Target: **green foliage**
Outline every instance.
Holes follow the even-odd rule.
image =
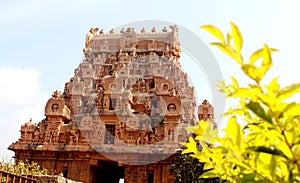
[[[30,163],[26,161],[27,162],[20,161],[16,162],[12,160],[8,161],[7,161],[3,159],[2,160],[0,163],[2,168],[0,168],[0,170],[20,175],[47,175],[47,170],[43,168],[40,167],[36,162],[32,162]]]
[[[205,163],[204,170],[208,171],[200,176],[204,178],[219,177],[224,180],[235,182],[300,182],[300,104],[295,102],[290,103],[285,100],[290,98],[295,94],[300,92],[300,83],[291,85],[286,87],[281,87],[275,78],[268,82],[263,80],[267,72],[272,66],[272,60],[271,53],[278,50],[270,48],[265,44],[262,49],[255,51],[248,60],[244,59],[241,53],[243,42],[242,35],[237,27],[231,22],[231,30],[227,35],[227,40],[219,29],[211,25],[204,26],[202,27],[218,39],[219,42],[210,43],[232,58],[240,67],[243,72],[252,82],[246,86],[240,86],[241,83],[231,76],[231,84],[220,82],[219,87],[221,92],[225,93],[226,97],[234,99],[238,101],[239,104],[229,109],[224,115],[228,116],[228,121],[227,126],[224,130],[224,135],[206,136],[206,134],[215,134],[215,131],[202,121],[198,126],[193,128],[196,133],[196,138],[189,139],[189,142],[184,144],[187,148],[183,153],[190,153],[201,162]],[[211,148],[205,143],[209,140],[215,147]],[[197,144],[197,139],[203,148],[198,151]]]
[[[181,154],[178,159],[178,163],[172,164],[170,168],[170,173],[175,175],[176,179],[174,183],[218,183],[220,182],[218,178],[209,178],[211,179],[203,178],[199,178],[200,175],[204,173],[204,164],[199,162],[198,159],[192,157],[187,154]]]

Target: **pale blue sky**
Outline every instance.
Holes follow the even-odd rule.
[[[243,34],[245,44],[243,52],[248,56],[265,43],[272,47],[279,48],[280,52],[274,54],[275,65],[268,76],[272,77],[280,75],[279,82],[283,84],[299,82],[299,59],[298,50],[300,39],[300,25],[299,21],[300,13],[300,3],[296,0],[242,0],[228,0],[160,1],[156,0],[148,1],[137,1],[65,0],[1,0],[0,5],[0,108],[1,113],[0,118],[1,127],[0,138],[0,156],[12,156],[11,152],[6,150],[7,146],[18,139],[20,135],[20,126],[32,117],[34,122],[38,122],[43,118],[44,106],[54,90],[63,90],[64,84],[73,74],[74,69],[78,66],[82,58],[82,49],[84,45],[85,36],[90,27],[99,27],[107,31],[114,27],[132,22],[146,20],[159,20],[172,22],[185,27],[197,35],[207,44],[214,39],[198,27],[207,24],[213,24],[224,30],[228,30],[230,21],[235,22],[240,28]],[[191,78],[197,78],[202,81],[193,81],[197,89],[197,95],[200,100],[207,98],[211,100],[212,96],[204,74],[198,76],[197,72],[202,72],[201,68],[194,67],[193,62],[187,58],[181,61],[185,67],[194,69],[187,70]],[[234,75],[246,82],[237,67],[233,62],[213,48],[209,47],[217,60],[223,74],[224,79],[228,81],[229,75]]]

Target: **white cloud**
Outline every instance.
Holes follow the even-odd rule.
[[[12,143],[16,141],[20,136],[20,128],[23,123],[28,122],[29,118],[33,118],[33,122],[37,123],[43,119],[44,111],[44,107],[49,97],[49,93],[45,94],[41,91],[41,83],[40,79],[41,75],[41,72],[35,69],[31,68],[9,67],[0,67],[0,83],[1,87],[0,94],[0,109],[2,114],[0,116],[0,125],[1,129],[0,138],[0,157],[6,157],[11,158],[14,152],[7,150],[8,146]]]
[[[0,100],[3,102],[13,104],[27,104],[31,102],[36,98],[38,93],[39,93],[40,88],[40,84],[39,77],[41,76],[41,72],[36,70],[32,68],[22,68],[4,67],[0,67],[0,84],[1,88],[0,93]]]
[[[13,115],[14,119],[12,120],[16,121],[15,126],[15,127],[20,128],[20,125],[24,123],[29,121],[30,118],[32,118],[33,122],[36,123],[40,122],[44,117],[44,108],[48,99],[50,98],[50,95],[42,95],[40,92],[39,96],[40,95],[38,99],[33,102],[32,104],[25,107],[15,112],[14,117]]]

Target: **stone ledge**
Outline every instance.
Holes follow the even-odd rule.
[[[34,176],[38,181],[40,183],[81,183],[83,182],[74,181],[61,176],[53,175],[52,176],[46,175],[40,175],[38,176]]]

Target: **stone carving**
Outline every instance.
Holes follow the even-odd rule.
[[[70,119],[70,109],[67,107],[62,95],[61,94],[60,92],[56,90],[53,94],[51,99],[49,99],[46,105],[45,110],[45,115],[49,117],[48,118],[55,115],[59,115],[67,119]]]
[[[169,112],[170,111],[175,111],[176,109],[176,105],[174,104],[169,104],[167,108]]]
[[[149,43],[148,48],[150,51],[157,49],[157,44],[155,40],[153,40]]]
[[[124,140],[126,131],[125,128],[124,122],[123,124],[121,121],[121,124],[117,126],[116,132],[118,140],[119,139],[120,140]]]
[[[128,27],[126,31],[126,33],[135,34],[135,32],[134,28]]]
[[[98,109],[102,109],[103,108],[104,100],[104,90],[103,86],[100,85],[98,88],[96,95],[95,103],[96,101],[96,106]]]
[[[102,28],[99,33],[101,36],[104,35],[104,30]]]
[[[109,103],[110,101],[108,96],[104,96],[103,104],[103,108],[106,109],[110,108],[109,107]]]
[[[73,129],[74,130],[70,130],[69,132],[69,136],[68,143],[66,144],[71,145],[78,145],[79,137],[79,132],[78,131]]]
[[[20,141],[29,142],[31,143],[32,142],[34,137],[34,133],[37,127],[36,126],[32,121],[32,119],[30,119],[29,122],[28,122],[21,126],[21,136]]]
[[[171,28],[172,32],[178,32],[178,29],[177,25],[175,25],[171,26],[173,25],[169,26]]]
[[[152,33],[155,33],[156,31],[155,27],[154,26],[151,30]]]
[[[76,122],[73,120],[68,124],[68,128],[66,132],[65,133],[67,134],[66,137],[64,144],[71,145],[78,145],[80,133],[78,129],[77,128]]]
[[[100,29],[96,28],[91,28],[87,34],[86,37],[85,44],[85,48],[88,48],[90,44],[93,37],[97,36],[97,31]]]
[[[58,104],[53,104],[51,107],[52,112],[57,112],[58,108]]]
[[[25,152],[31,148],[49,155],[57,153],[57,157],[47,158],[48,163],[42,163],[52,169],[56,161],[58,171],[61,171],[61,162],[68,160],[75,160],[82,163],[88,159],[87,165],[90,169],[90,162],[99,161],[99,156],[94,156],[97,151],[106,153],[111,152],[119,153],[121,148],[123,154],[129,157],[133,153],[139,153],[140,149],[145,149],[145,155],[153,153],[145,147],[155,149],[159,145],[161,154],[173,152],[179,147],[176,141],[186,141],[184,128],[195,123],[194,115],[195,101],[193,87],[189,86],[187,75],[182,71],[179,63],[180,53],[180,44],[178,38],[178,26],[170,26],[170,32],[165,26],[159,33],[154,26],[148,33],[145,28],[141,28],[141,33],[136,33],[133,28],[121,29],[119,34],[112,29],[106,34],[97,28],[91,28],[85,39],[85,47],[83,51],[85,57],[79,67],[74,71],[74,75],[65,85],[64,92],[55,91],[45,106],[45,118],[35,126],[31,120],[21,126],[21,136],[18,142],[11,145],[10,149],[18,151],[17,158],[23,153],[22,157],[28,157],[30,153]],[[199,119],[206,120],[214,123],[213,107],[207,101],[203,101],[202,105],[198,107]],[[59,160],[61,154],[64,159]],[[77,179],[81,180],[80,174]]]
[[[30,139],[35,143],[53,145],[65,144],[72,146],[83,144],[83,139],[87,141],[94,141],[101,145],[104,141],[106,121],[100,118],[114,120],[115,141],[138,145],[145,145],[154,144],[164,139],[169,128],[166,124],[170,123],[170,119],[177,121],[181,120],[178,124],[190,125],[194,119],[193,109],[195,105],[192,88],[188,86],[186,74],[181,71],[180,66],[175,60],[179,58],[180,46],[176,37],[178,30],[177,26],[170,26],[172,32],[168,32],[165,26],[160,34],[154,27],[148,34],[144,28],[140,34],[136,34],[134,28],[121,29],[121,35],[116,34],[112,28],[107,35],[102,29],[98,34],[98,29],[91,29],[86,38],[85,59],[75,71],[75,76],[67,83],[63,94],[56,91],[45,107],[45,121],[40,123],[32,132],[25,134],[25,129],[21,139]],[[126,116],[126,121],[117,121],[120,115]],[[153,33],[162,36],[167,42],[155,37]],[[85,114],[90,114],[90,120],[83,118]],[[212,115],[209,111],[201,110],[207,115]],[[105,49],[98,46],[105,42]],[[124,40],[124,47],[119,46]]]
[[[116,34],[115,33],[114,29],[112,28],[109,33],[112,35]]]
[[[92,126],[93,120],[92,116],[89,115],[89,112],[88,115],[83,116],[80,122],[80,129],[83,130],[87,130],[91,128]]]
[[[162,32],[167,32],[167,28],[165,26],[162,30]]]
[[[216,128],[216,124],[214,120],[214,109],[212,105],[205,99],[199,107],[198,105],[198,116],[199,120],[209,121],[213,123]]]
[[[101,142],[103,137],[104,132],[104,128],[102,124],[94,123],[93,126],[94,138]]]

